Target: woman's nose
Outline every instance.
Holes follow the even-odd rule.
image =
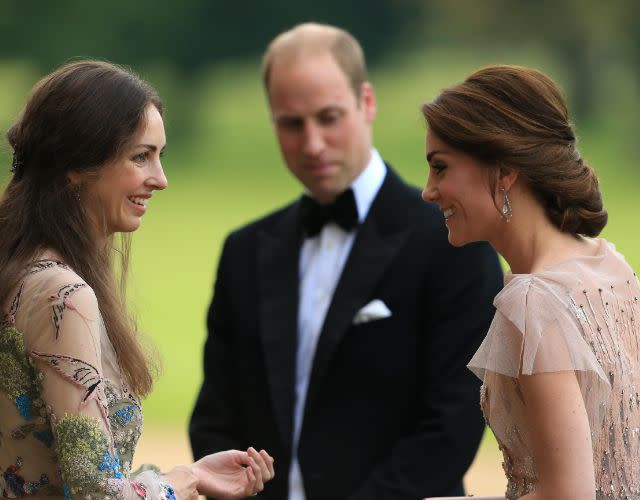
[[[154,188],[152,189],[163,190],[168,187],[168,181],[165,174],[161,164],[159,162],[154,174],[147,182]]]
[[[437,198],[437,191],[431,180],[430,176],[422,192],[422,199],[427,202],[434,202]]]

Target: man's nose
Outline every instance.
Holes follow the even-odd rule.
[[[305,126],[304,137],[304,143],[303,147],[304,153],[311,156],[315,156],[321,153],[325,146],[325,141],[321,128],[315,124],[309,123]]]

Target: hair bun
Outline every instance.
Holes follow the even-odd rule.
[[[608,213],[604,207],[600,190],[598,189],[597,180],[595,173],[591,168],[587,166],[590,172],[594,176],[595,184],[594,189],[585,194],[584,198],[573,205],[566,207],[562,212],[559,228],[563,231],[575,234],[580,234],[591,237],[598,236],[607,223],[608,219]]]

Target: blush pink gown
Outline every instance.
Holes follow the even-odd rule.
[[[537,475],[526,419],[527,410],[517,379],[518,375],[568,370],[576,372],[591,427],[596,484],[596,499],[640,499],[640,303],[640,289],[638,277],[611,244],[599,238],[597,255],[572,258],[534,274],[506,274],[504,289],[495,297],[496,314],[484,341],[470,362],[468,367],[483,380],[481,403],[486,420],[496,437],[504,458],[503,467],[508,481],[506,499],[515,499],[536,489]]]

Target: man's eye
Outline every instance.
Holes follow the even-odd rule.
[[[321,114],[319,118],[320,123],[324,125],[329,125],[333,124],[338,120],[340,115],[336,113],[328,113],[324,114]]]
[[[289,131],[297,131],[303,129],[303,121],[296,119],[283,119],[278,121],[278,126],[283,129]]]

